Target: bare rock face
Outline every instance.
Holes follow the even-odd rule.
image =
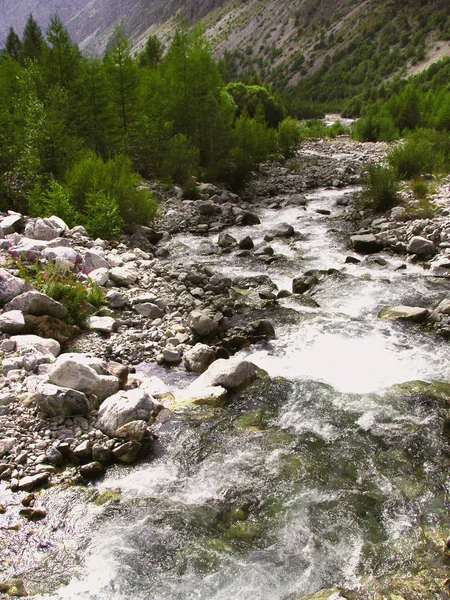
[[[152,398],[143,390],[138,388],[127,391],[121,391],[110,397],[101,404],[96,425],[97,428],[110,437],[114,437],[118,429],[126,424],[137,420],[148,421],[155,408]]]
[[[17,310],[7,311],[0,315],[0,332],[11,334],[16,334],[20,333],[24,330],[25,326],[25,321],[24,316],[22,312]]]
[[[241,361],[233,359],[218,359],[210,365],[210,367],[189,387],[196,388],[202,386],[220,386],[228,390],[233,390],[238,389],[252,382],[258,375],[258,371],[255,365],[248,361]]]
[[[381,242],[372,234],[363,234],[351,236],[350,240],[353,248],[357,252],[364,254],[370,254],[379,252],[382,248]]]

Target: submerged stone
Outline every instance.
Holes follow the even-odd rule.
[[[424,308],[405,306],[399,305],[401,306],[389,306],[382,309],[378,314],[378,319],[389,320],[395,320],[419,322],[424,321],[429,314],[429,310]]]

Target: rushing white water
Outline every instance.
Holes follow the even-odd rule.
[[[441,499],[430,501],[442,478],[437,462],[443,447],[434,413],[382,392],[391,385],[414,380],[450,380],[449,346],[413,326],[408,328],[376,319],[381,306],[416,301],[428,303],[446,293],[414,265],[398,272],[402,260],[388,257],[384,269],[369,259],[357,265],[344,263],[349,253],[340,237],[332,232],[333,216],[341,212],[335,200],[349,191],[326,190],[310,195],[307,209],[260,210],[261,226],[229,230],[238,239],[250,234],[257,245],[276,223],[292,223],[301,235],[299,239],[271,241],[274,250],[288,258],[284,263],[272,265],[248,263],[246,258],[203,252],[200,259],[226,275],[265,273],[281,288],[290,288],[292,278],[311,269],[338,269],[341,274],[329,276],[313,293],[319,308],[301,307],[292,296],[281,302],[297,311],[295,319],[276,323],[277,338],[268,346],[252,348],[242,353],[281,381],[264,393],[237,401],[212,420],[193,415],[170,433],[162,457],[138,466],[110,472],[99,488],[121,490],[122,504],[94,525],[80,574],[52,597],[57,599],[112,600],[296,600],[304,595],[332,585],[356,585],[365,564],[378,564],[377,550],[413,533],[420,516],[441,509]],[[198,261],[199,247],[213,249],[216,239],[202,240],[179,236],[180,251]],[[246,414],[263,416],[264,426],[240,428],[239,418]],[[317,209],[330,210],[331,216],[318,213]]]

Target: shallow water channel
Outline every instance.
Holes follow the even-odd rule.
[[[260,209],[261,225],[229,230],[238,239],[249,233],[257,244],[276,223],[289,222],[302,234],[298,239],[278,239],[270,243],[287,260],[269,266],[230,254],[216,255],[216,236],[210,239],[179,236],[173,258],[202,261],[226,276],[268,274],[279,288],[291,289],[292,278],[312,269],[338,269],[313,290],[319,308],[302,306],[293,295],[280,301],[289,311],[273,314],[277,338],[268,345],[252,348],[242,353],[272,376],[231,399],[226,409],[197,408],[178,415],[161,430],[161,456],[132,468],[112,470],[99,486],[100,491],[117,490],[121,502],[86,512],[85,518],[91,523],[79,567],[70,570],[71,581],[50,597],[59,599],[110,600],[297,600],[320,589],[337,585],[355,589],[370,576],[380,579],[397,571],[407,575],[414,568],[417,550],[432,535],[447,531],[448,455],[442,429],[447,391],[444,386],[398,385],[413,381],[450,381],[450,345],[415,326],[377,320],[378,310],[389,304],[429,305],[449,293],[447,285],[411,263],[399,270],[403,259],[386,256],[387,265],[381,266],[368,257],[359,264],[344,264],[349,253],[344,237],[338,231],[340,209],[335,201],[350,190],[321,190],[309,195],[307,208]],[[330,210],[330,215],[318,213],[317,209]]]

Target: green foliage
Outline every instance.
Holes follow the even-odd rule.
[[[98,191],[87,194],[82,222],[91,237],[96,238],[108,239],[115,238],[119,236],[123,227],[124,222],[120,214],[118,202],[107,193],[103,191]]]
[[[435,170],[436,158],[431,141],[426,132],[418,131],[402,143],[395,146],[388,154],[388,162],[396,171],[399,177],[403,179],[411,179],[426,173],[431,173]]]
[[[362,190],[359,195],[359,201],[364,208],[369,208],[377,212],[383,212],[391,208],[397,204],[399,200],[399,183],[396,171],[391,167],[373,163],[369,163],[366,167],[366,172],[362,178]]]
[[[80,282],[70,268],[57,263],[49,263],[45,265],[18,260],[14,260],[15,264],[19,271],[21,277],[37,289],[65,306],[68,311],[67,323],[81,326],[86,315],[86,306],[88,302],[98,309],[105,303],[104,296],[104,290],[97,284],[91,281],[87,284]]]
[[[161,171],[164,177],[168,178],[179,184],[185,184],[193,175],[197,173],[200,161],[200,153],[198,148],[183,134],[179,134],[170,140],[163,162]]]
[[[287,158],[293,156],[300,142],[301,138],[298,122],[290,117],[286,117],[280,124],[278,128],[278,139],[280,151]]]
[[[19,37],[13,28],[11,26],[6,40],[5,45],[4,51],[5,57],[8,56],[14,60],[18,61],[21,55],[22,49],[22,43]]]
[[[124,223],[136,223],[147,224],[152,221],[156,214],[157,207],[156,202],[148,191],[139,187],[140,178],[132,169],[131,161],[127,156],[119,155],[106,162],[94,155],[90,155],[78,162],[68,173],[66,179],[72,202],[79,212],[86,212],[88,200],[100,193],[103,194],[103,198],[99,195],[98,199],[106,202],[105,198],[109,198],[108,202],[110,207],[118,206],[120,216]]]
[[[71,228],[79,223],[80,216],[72,205],[68,190],[52,178],[47,186],[43,187],[41,183],[36,183],[33,189],[28,196],[28,211],[30,216],[35,217],[50,217],[54,215],[59,217]]]
[[[21,60],[40,60],[42,56],[45,46],[45,44],[41,29],[33,18],[31,13],[30,14],[23,33]]]
[[[429,195],[430,191],[430,186],[427,182],[422,179],[418,178],[411,182],[411,189],[416,199],[424,199]]]
[[[154,35],[150,35],[147,40],[144,50],[139,54],[139,65],[142,67],[148,67],[152,69],[156,69],[161,60],[163,53],[164,48],[162,44],[158,38]]]
[[[258,111],[261,112],[266,123],[273,128],[277,128],[285,116],[285,110],[281,100],[277,98],[264,87],[257,85],[246,85],[239,83],[230,83],[226,86],[226,90],[232,97],[238,109],[237,114],[238,118],[245,110],[252,119],[258,115]]]
[[[69,35],[61,20],[57,15],[53,15],[46,33],[47,39],[50,45],[45,53],[45,66],[47,73],[47,79],[50,84],[54,83],[64,88],[73,84],[78,75],[79,69],[81,65],[81,55],[77,46],[71,42]]]

